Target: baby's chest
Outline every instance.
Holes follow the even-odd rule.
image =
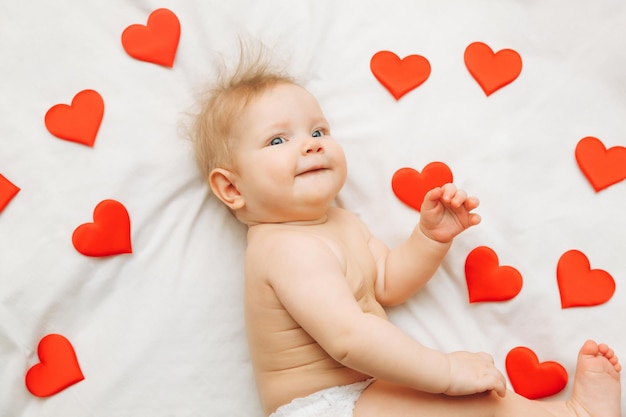
[[[382,308],[376,299],[375,292],[375,284],[377,276],[377,267],[374,259],[368,247],[365,251],[359,251],[351,256],[346,269],[345,279],[354,297],[364,312],[373,313],[382,317],[386,317]]]
[[[377,274],[377,267],[372,254],[365,240],[353,239],[344,245],[345,267],[345,278],[353,293],[358,300],[367,294],[372,293]]]
[[[340,211],[331,217],[326,229],[327,237],[331,247],[334,246],[337,254],[344,269],[344,277],[357,300],[369,295],[373,295],[374,284],[378,273],[377,268],[376,261],[372,252],[369,246],[368,236],[364,227],[355,217],[355,216],[344,211]]]

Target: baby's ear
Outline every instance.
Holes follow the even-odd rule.
[[[243,207],[245,203],[244,198],[236,187],[234,183],[235,174],[228,170],[221,168],[216,168],[210,173],[209,180],[209,184],[214,194],[228,207],[232,210],[237,210]]]

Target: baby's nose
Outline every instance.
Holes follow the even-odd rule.
[[[311,154],[323,152],[323,147],[322,143],[318,140],[312,139],[314,140],[309,140],[304,144],[304,148],[303,149],[305,154]]]

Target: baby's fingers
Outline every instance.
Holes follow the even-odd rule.
[[[481,216],[478,214],[474,213],[470,213],[469,218],[469,222],[471,226],[475,226],[479,224],[482,220]]]
[[[462,189],[458,189],[452,184],[447,184],[442,187],[442,200],[446,203],[455,208],[460,208],[462,207],[469,211],[470,211],[478,207],[479,201],[476,197],[472,197],[468,196],[466,192]]]
[[[506,383],[504,380],[499,382],[494,390],[499,397],[505,397],[506,393]]]
[[[438,200],[442,199],[444,195],[444,191],[443,187],[435,187],[427,192],[425,195],[425,200],[437,201]]]
[[[427,192],[422,203],[421,211],[423,212],[429,210],[435,209],[443,198],[444,192],[442,187],[437,187]]]
[[[470,196],[470,197],[467,198],[464,203],[465,208],[469,211],[476,209],[479,205],[480,203],[478,198]]]
[[[487,390],[491,390],[495,392],[498,396],[503,397],[506,395],[506,381],[502,373],[495,368],[489,372],[489,374],[484,377],[487,384]]]
[[[461,208],[466,203],[467,199],[467,195],[465,191],[461,190],[457,190],[452,197],[448,200],[450,205],[454,208]]]
[[[452,204],[457,204],[459,205],[463,203],[462,198],[463,198],[463,194],[462,190],[457,190],[456,186],[451,183],[447,183],[440,187],[441,189],[441,198],[445,203]]]

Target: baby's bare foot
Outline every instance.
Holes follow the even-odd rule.
[[[588,339],[579,352],[572,396],[567,404],[578,417],[621,417],[621,396],[620,373],[622,367],[612,348],[604,344],[599,344]]]

